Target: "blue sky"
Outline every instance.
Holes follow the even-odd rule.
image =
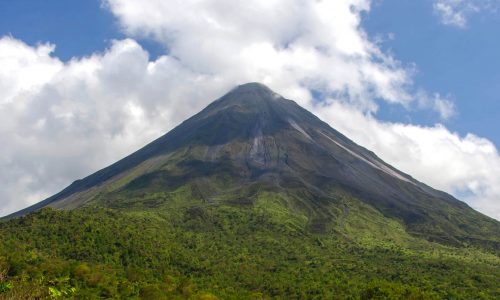
[[[5,0],[0,2],[0,34],[5,36],[9,34],[30,44],[35,45],[40,42],[50,42],[57,45],[54,55],[66,61],[74,56],[81,56],[88,55],[96,51],[102,51],[108,46],[111,39],[123,37],[111,13],[102,8],[99,0],[77,1],[62,1],[58,0],[32,1]]]
[[[500,133],[498,129],[500,107],[500,0],[379,0],[307,1],[295,0],[255,1],[93,0],[64,1],[56,0],[2,0],[0,5],[0,143],[5,146],[0,149],[0,216],[39,201],[57,192],[72,182],[104,167],[139,148],[174,127],[235,85],[251,81],[263,82],[282,95],[295,100],[356,142],[372,150],[389,163],[429,185],[453,194],[484,213],[500,219]]]
[[[366,15],[363,24],[368,33],[372,36],[394,34],[394,38],[386,40],[383,44],[383,49],[393,52],[395,56],[404,63],[416,63],[417,72],[414,78],[416,86],[451,96],[457,107],[458,115],[447,122],[448,127],[463,134],[471,131],[491,139],[498,146],[500,142],[499,120],[500,108],[500,14],[496,12],[486,12],[476,15],[472,15],[466,28],[459,28],[452,26],[443,26],[432,10],[432,1],[384,0],[373,6],[371,12]],[[410,118],[413,122],[429,124],[436,121],[435,117],[427,112],[407,113],[393,108],[382,111],[381,117],[393,120],[406,120]]]
[[[0,4],[0,36],[9,34],[31,45],[35,45],[41,42],[48,42],[58,45],[52,54],[65,61],[75,57],[86,56],[98,51],[104,51],[110,44],[111,40],[125,38],[116,19],[110,11],[104,6],[100,0],[83,0],[71,1],[49,0],[40,1],[32,0],[2,0]],[[140,39],[140,43],[147,49],[153,59],[164,52],[164,47],[150,39]]]

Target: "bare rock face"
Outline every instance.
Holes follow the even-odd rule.
[[[124,207],[120,201],[132,195],[143,195],[177,190],[182,187],[188,187],[193,191],[193,195],[213,204],[223,201],[251,206],[258,192],[266,191],[285,194],[296,200],[296,207],[307,211],[313,225],[320,219],[322,224],[334,220],[336,215],[329,213],[331,206],[339,206],[341,197],[348,195],[376,208],[385,216],[403,222],[408,232],[444,243],[489,243],[498,248],[500,223],[475,211],[462,202],[443,192],[437,191],[390,166],[368,150],[356,144],[321,120],[292,101],[285,99],[260,83],[249,83],[237,87],[163,136],[136,152],[110,166],[74,183],[59,193],[33,206],[9,216],[13,217],[22,215],[46,206],[67,209],[73,209],[87,205],[98,205],[112,207]],[[311,226],[321,231],[321,226]]]

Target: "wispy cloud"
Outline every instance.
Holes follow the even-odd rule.
[[[451,101],[445,98],[442,98],[441,95],[437,94],[435,95],[434,104],[434,110],[438,112],[442,120],[447,120],[451,117],[455,116],[457,112],[456,111],[455,104]]]
[[[463,28],[467,26],[469,18],[474,14],[487,11],[496,10],[500,2],[497,0],[435,0],[433,7],[434,11],[438,16],[443,24]]]
[[[417,107],[420,109],[429,109],[433,110],[438,113],[441,120],[445,121],[456,115],[457,113],[456,107],[450,96],[445,97],[438,93],[434,93],[433,95],[429,95],[425,90],[419,90],[415,95],[417,102]]]

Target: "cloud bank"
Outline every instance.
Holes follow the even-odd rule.
[[[323,1],[275,0],[245,2],[241,1],[150,1],[108,0],[104,4],[118,19],[129,39],[114,41],[106,51],[64,63],[51,55],[55,45],[44,44],[33,47],[8,36],[0,39],[0,70],[0,138],[4,147],[0,148],[0,200],[0,215],[10,213],[51,195],[70,183],[117,160],[164,133],[237,84],[253,81],[263,82],[279,93],[298,102],[359,143],[373,150],[386,161],[430,185],[455,194],[480,211],[500,219],[500,179],[495,179],[500,170],[500,158],[494,144],[471,134],[461,138],[441,125],[430,127],[382,122],[376,119],[377,100],[407,107],[415,106],[438,111],[444,120],[455,115],[454,103],[438,94],[411,93],[413,66],[405,66],[374,44],[360,26],[361,14],[369,12],[370,0]],[[165,55],[152,60],[134,38],[146,36],[155,39],[167,49]]]

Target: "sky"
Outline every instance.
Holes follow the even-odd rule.
[[[358,143],[372,150],[384,160],[421,181],[454,195],[482,213],[500,220],[500,134],[497,117],[500,113],[500,0],[331,0],[315,1],[293,0],[266,0],[246,1],[224,0],[185,1],[171,0],[90,0],[70,1],[2,0],[0,6],[0,215],[11,213],[52,195],[71,183],[114,162],[160,136],[238,84],[257,81],[263,83],[284,96],[294,100]]]

